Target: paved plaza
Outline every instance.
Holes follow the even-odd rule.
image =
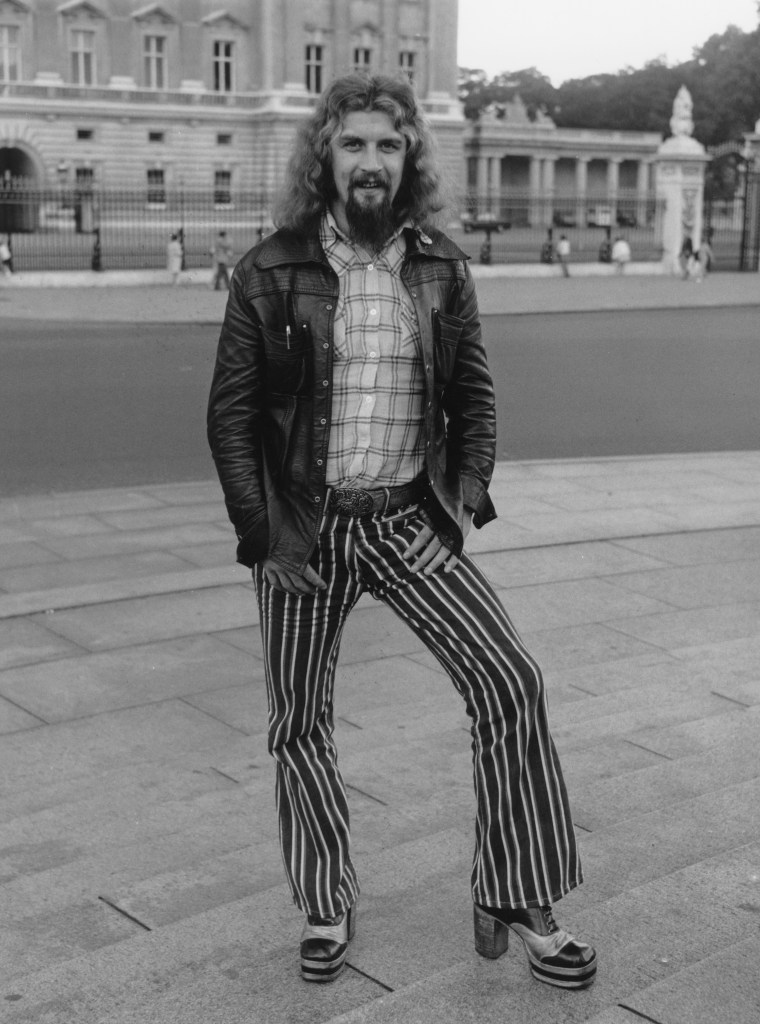
[[[468,727],[461,700],[431,657],[382,605],[362,597],[344,638],[336,686],[340,762],[349,790],[355,853],[364,888],[347,970],[333,986],[309,986],[299,979],[297,947],[302,921],[287,892],[279,856],[271,763],[266,750],[266,700],[255,602],[249,572],[233,564],[234,540],[215,481],[0,499],[0,906],[0,1018],[10,1024],[488,1024],[638,1024],[753,1024],[760,1016],[760,474],[760,451],[497,464],[492,494],[500,516],[467,544],[498,589],[519,630],[545,669],[554,736],[564,765],[587,881],[557,907],[558,920],[598,948],[598,982],[586,992],[566,992],[536,983],[517,940],[501,960],[487,962],[474,954],[469,886],[474,815]],[[757,302],[758,275],[717,275],[699,286],[668,279],[510,281],[484,273],[480,288],[484,312],[590,307],[583,303],[655,304],[673,295],[712,305]],[[36,288],[9,288],[0,294],[0,316],[74,316],[95,319],[219,318],[225,297],[200,288]]]

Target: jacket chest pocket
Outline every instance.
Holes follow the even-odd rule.
[[[444,313],[434,308],[432,312],[433,341],[434,345],[434,380],[437,385],[445,386],[451,378],[456,360],[458,344],[465,326],[465,321],[457,317]]]
[[[288,330],[261,329],[264,346],[266,370],[266,388],[271,394],[286,395],[296,395],[304,391],[307,381],[308,361],[311,349],[307,324],[302,324],[299,328]]]

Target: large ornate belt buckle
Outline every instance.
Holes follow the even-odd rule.
[[[355,517],[366,515],[374,510],[374,501],[372,496],[367,490],[347,488],[335,488],[332,493],[332,506],[340,514]]]

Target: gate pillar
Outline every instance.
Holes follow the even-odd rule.
[[[680,274],[679,254],[686,239],[690,239],[695,250],[700,246],[702,238],[702,212],[704,189],[705,167],[711,158],[700,143],[693,138],[692,99],[686,87],[682,85],[673,103],[673,115],[670,120],[671,136],[660,145],[656,157],[656,191],[662,210],[659,226],[659,234],[663,252],[663,266],[667,273]]]
[[[760,120],[757,120],[753,133],[744,133],[745,146],[744,151],[747,158],[745,192],[744,225],[743,223],[741,262],[742,269],[752,270],[760,272]]]

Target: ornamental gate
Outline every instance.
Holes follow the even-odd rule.
[[[714,254],[713,271],[758,271],[760,264],[760,172],[748,161],[744,150],[734,142],[710,149],[713,158],[705,188],[703,219],[703,233],[710,243]]]

